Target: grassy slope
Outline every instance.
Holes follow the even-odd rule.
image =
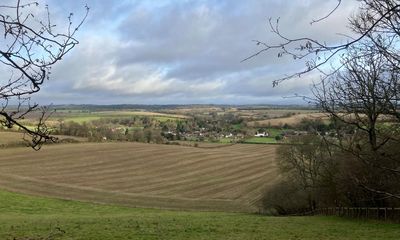
[[[267,239],[271,240],[290,239],[306,239],[310,240],[317,239],[333,239],[337,240],[360,239],[366,240],[379,239],[399,239],[400,233],[400,225],[375,222],[361,222],[331,217],[269,217],[247,214],[199,212],[184,212],[160,210],[127,208],[115,206],[94,204],[34,197],[0,191],[0,239]]]
[[[277,127],[281,126],[285,124],[293,125],[298,124],[301,120],[305,118],[310,119],[317,119],[326,120],[329,118],[323,113],[300,113],[302,114],[298,114],[288,117],[283,117],[258,121],[252,122],[248,122],[249,126],[253,126],[257,125],[260,127],[274,126]]]

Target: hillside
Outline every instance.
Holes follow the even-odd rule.
[[[297,114],[287,117],[281,117],[270,119],[251,122],[249,122],[249,126],[253,126],[264,127],[268,126],[279,127],[285,125],[285,124],[292,125],[298,124],[301,120],[306,119],[319,120],[326,121],[329,119],[327,115],[323,113],[299,113],[301,114]]]
[[[69,199],[134,206],[175,209],[208,210],[219,211],[254,212],[258,210],[257,203],[265,189],[276,181],[277,175],[275,161],[275,146],[263,145],[244,145],[224,146],[213,148],[201,148],[165,145],[134,143],[84,143],[46,146],[40,151],[36,152],[28,148],[11,148],[1,150],[0,159],[0,188],[23,193]]]
[[[361,221],[351,220],[334,217],[270,217],[251,214],[173,211],[150,209],[141,209],[107,205],[102,205],[27,196],[0,191],[0,239],[28,240],[53,239],[121,239],[239,239],[257,239],[280,240],[294,239],[299,240],[315,240],[324,239],[347,240],[353,239],[374,240],[397,240],[399,235],[399,225],[369,221]]]

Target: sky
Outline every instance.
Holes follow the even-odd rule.
[[[77,23],[84,13],[86,3],[90,8],[89,16],[76,36],[80,42],[63,60],[55,65],[49,80],[43,86],[41,91],[31,98],[35,101],[44,104],[238,104],[306,104],[301,98],[292,98],[295,94],[310,95],[310,85],[319,79],[318,73],[314,73],[284,82],[277,87],[272,87],[272,81],[285,75],[303,69],[305,64],[286,58],[277,58],[277,52],[267,53],[243,62],[241,61],[255,52],[260,48],[251,40],[258,40],[270,43],[278,43],[276,36],[271,33],[267,23],[269,18],[275,19],[279,17],[281,32],[291,37],[309,36],[331,44],[347,41],[339,33],[349,33],[347,26],[348,18],[357,8],[357,0],[347,0],[327,19],[317,24],[310,25],[311,21],[325,15],[336,6],[338,0],[297,0],[293,1],[271,0],[205,0],[191,1],[187,0],[141,1],[76,0],[72,1],[57,0],[39,1],[41,7],[48,3],[52,19],[58,23],[61,32],[70,12],[74,12],[73,19]]]

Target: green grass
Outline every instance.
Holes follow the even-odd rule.
[[[232,125],[233,129],[238,130],[242,129],[243,125],[242,127],[242,124],[238,123],[240,124],[236,124]]]
[[[222,143],[227,144],[232,143],[232,140],[234,139],[230,138],[221,138],[220,140],[219,138],[219,143]]]
[[[134,126],[130,127],[126,127],[128,128],[128,131],[141,130],[145,129],[144,128],[143,126]]]
[[[171,117],[160,116],[156,116],[154,117],[150,117],[153,118],[160,122],[174,121],[178,121],[182,120],[181,118]]]
[[[273,128],[267,128],[266,131],[271,135],[269,136],[273,138],[279,135],[281,135],[282,131],[281,129]]]
[[[266,239],[273,240],[294,239],[298,240],[305,239],[311,240],[322,239],[348,240],[353,239],[373,240],[384,239],[399,239],[400,233],[400,225],[370,221],[360,221],[344,219],[333,217],[270,217],[247,214],[173,211],[149,209],[138,209],[115,206],[103,205],[35,197],[0,191],[0,239]]]
[[[265,144],[277,143],[277,141],[275,138],[269,137],[251,137],[253,138],[249,138],[244,141],[244,143],[255,143],[260,144],[258,143]]]
[[[83,115],[81,116],[69,116],[64,118],[64,121],[70,121],[75,122],[81,124],[83,124],[85,122],[87,123],[96,120],[98,120],[102,118],[101,116],[91,116]]]
[[[82,123],[86,122],[86,123],[104,118],[114,118],[112,119],[119,118],[144,117],[147,117],[153,119],[154,119],[160,122],[173,121],[178,121],[182,119],[177,117],[171,116],[163,116],[151,115],[141,114],[137,112],[122,112],[114,111],[116,112],[104,113],[106,112],[82,113],[76,113],[76,112],[69,114],[65,116],[57,116],[52,119],[62,119],[65,121],[71,121],[82,124]]]
[[[252,138],[245,139],[244,143],[261,144],[274,144],[278,142],[275,138],[276,136],[281,135],[281,134],[283,130],[275,128],[265,128],[265,131],[269,133],[269,137],[250,137]]]

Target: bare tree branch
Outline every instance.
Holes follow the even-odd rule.
[[[285,56],[291,56],[295,60],[305,60],[306,69],[284,76],[273,81],[273,86],[277,86],[282,82],[317,70],[334,60],[342,51],[345,55],[349,47],[357,44],[365,40],[378,38],[378,36],[372,36],[376,33],[380,33],[387,24],[388,19],[392,19],[394,15],[397,15],[400,10],[400,4],[392,4],[390,8],[386,8],[373,18],[369,16],[369,23],[361,28],[360,26],[354,32],[360,36],[351,39],[346,43],[344,44],[330,46],[317,40],[308,37],[294,38],[289,38],[281,33],[279,27],[279,17],[274,24],[272,19],[269,19],[269,25],[272,33],[280,38],[282,42],[280,44],[272,45],[262,41],[257,40],[253,40],[257,46],[263,47],[258,51],[245,58],[241,62],[247,61],[261,54],[264,54],[273,50],[278,50],[278,58]],[[340,0],[339,3],[335,9],[325,17],[329,17],[332,13],[338,9],[340,5]],[[371,0],[362,0],[364,5],[368,5]],[[400,19],[396,19],[396,26],[399,26],[397,21]],[[365,12],[361,12],[361,17]],[[389,2],[393,0],[385,0]],[[393,28],[397,31],[397,27]],[[396,35],[396,37],[400,37],[400,35]]]
[[[42,143],[55,140],[50,135],[49,130],[44,122],[50,114],[46,113],[47,108],[39,108],[38,104],[30,104],[30,96],[40,90],[43,83],[49,78],[52,66],[59,62],[62,58],[80,42],[74,37],[81,26],[88,16],[89,9],[86,5],[85,13],[81,20],[74,26],[72,22],[72,13],[68,18],[68,27],[66,32],[58,32],[55,25],[51,23],[50,13],[47,5],[45,6],[46,12],[46,17],[40,19],[32,14],[33,8],[39,7],[39,2],[34,2],[22,3],[22,0],[17,0],[15,5],[0,5],[0,34],[3,38],[0,48],[0,61],[3,65],[3,68],[11,73],[8,80],[2,80],[0,87],[0,100],[1,104],[0,115],[0,124],[8,128],[17,127],[25,132],[30,138],[30,145],[35,149],[39,149]],[[25,126],[21,121],[28,115],[40,111],[37,127],[34,130]],[[17,104],[16,109],[12,111],[10,109],[10,103]]]
[[[312,20],[310,23],[311,25],[315,23],[317,23],[324,20],[328,18],[338,9],[341,4],[342,0],[338,0],[338,2],[335,8],[326,15],[325,16],[315,20]]]

